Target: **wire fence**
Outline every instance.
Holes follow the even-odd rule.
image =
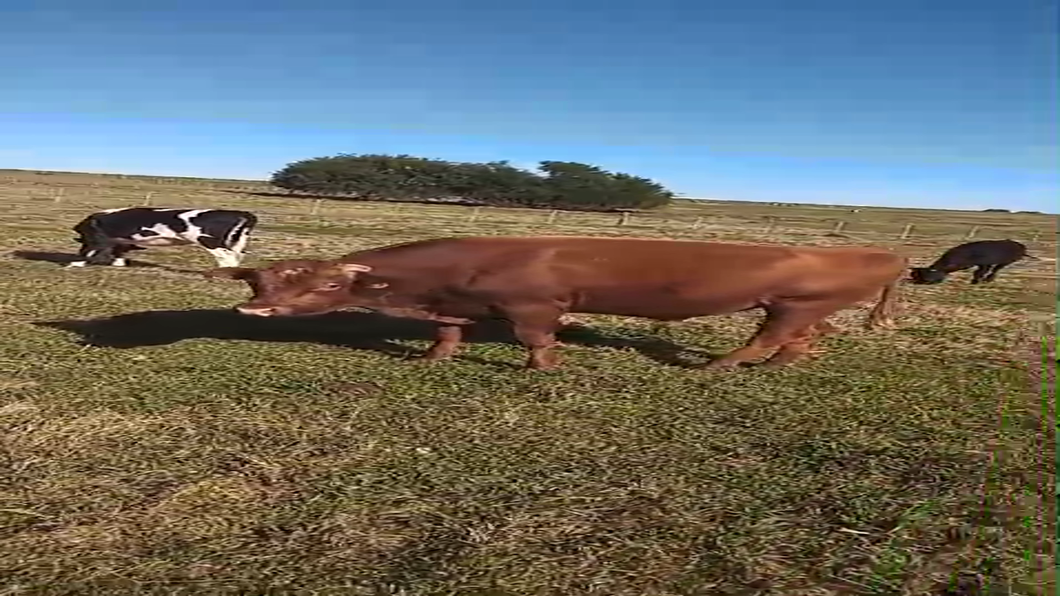
[[[132,177],[129,181],[117,176],[101,180],[82,174],[83,180],[23,180],[16,177],[0,178],[0,195],[10,214],[29,215],[43,204],[52,203],[48,211],[75,218],[95,209],[135,206],[158,206],[248,209],[275,219],[279,224],[335,226],[408,221],[436,222],[450,228],[465,224],[476,227],[529,227],[540,233],[609,228],[615,233],[633,233],[643,231],[684,236],[718,236],[731,232],[767,237],[779,235],[825,237],[855,241],[934,242],[996,238],[1009,238],[1042,245],[1057,244],[1056,218],[1044,215],[1005,214],[974,212],[922,212],[866,208],[860,209],[760,204],[749,206],[707,203],[655,212],[607,213],[457,205],[439,203],[379,202],[309,198],[284,194],[264,183],[229,184],[217,181]]]

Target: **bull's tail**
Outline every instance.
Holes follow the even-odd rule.
[[[903,279],[899,276],[885,286],[881,291],[879,300],[869,313],[866,323],[869,329],[884,328],[892,328],[895,326],[894,317],[897,311],[898,289]]]

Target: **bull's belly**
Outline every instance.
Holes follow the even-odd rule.
[[[591,297],[579,302],[570,309],[570,312],[647,318],[664,321],[679,321],[704,316],[729,314],[751,309],[757,307],[761,301],[756,298],[750,298],[664,299],[649,296],[638,299],[628,299],[601,297]]]

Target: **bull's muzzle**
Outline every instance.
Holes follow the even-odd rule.
[[[290,313],[290,309],[284,307],[272,306],[265,306],[244,305],[237,306],[235,310],[241,314],[261,317],[280,316],[286,315]]]

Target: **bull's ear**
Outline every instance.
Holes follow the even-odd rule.
[[[240,280],[246,280],[254,271],[254,269],[242,267],[224,267],[208,270],[203,275],[208,278],[214,278]]]
[[[371,266],[355,263],[343,263],[338,266],[343,272],[351,277],[359,273],[366,273],[374,270]]]

